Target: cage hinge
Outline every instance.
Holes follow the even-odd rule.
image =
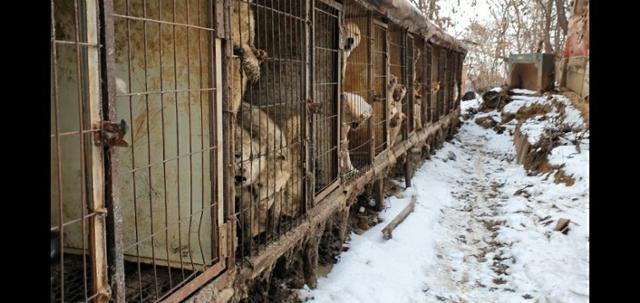
[[[100,121],[98,127],[100,132],[95,132],[94,140],[96,144],[101,145],[106,145],[110,147],[129,147],[128,143],[123,139],[127,131],[127,124],[123,118],[120,122],[104,121]]]

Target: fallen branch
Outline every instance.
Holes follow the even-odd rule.
[[[409,214],[414,211],[416,200],[416,195],[414,194],[411,198],[410,203],[385,227],[382,231],[384,240],[391,239],[393,230],[400,224],[404,221]]]

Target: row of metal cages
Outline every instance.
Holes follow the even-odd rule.
[[[298,225],[309,209],[320,203],[327,194],[366,171],[376,158],[415,131],[430,125],[457,107],[463,55],[431,43],[403,29],[354,1],[314,0],[51,0],[51,302],[150,302],[179,299],[227,269],[261,253],[267,245]]]

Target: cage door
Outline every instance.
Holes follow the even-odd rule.
[[[339,46],[340,31],[339,24],[341,10],[320,0],[315,1],[314,15],[313,40],[314,44],[313,55],[314,60],[313,69],[313,101],[319,108],[314,111],[312,128],[313,148],[313,161],[312,165],[315,173],[314,195],[330,192],[338,184],[338,141],[340,132],[339,127],[339,99],[341,86],[340,63],[341,54]]]
[[[51,0],[51,7],[51,144],[51,214],[51,302],[106,302],[108,298],[107,270],[105,242],[104,169],[102,144],[100,144],[101,110],[97,1],[89,0],[65,1]]]

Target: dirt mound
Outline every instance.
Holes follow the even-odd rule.
[[[510,99],[505,89],[503,89],[498,91],[494,90],[487,91],[482,97],[483,101],[480,107],[479,111],[489,111],[495,109],[501,110],[504,105],[508,103]]]

